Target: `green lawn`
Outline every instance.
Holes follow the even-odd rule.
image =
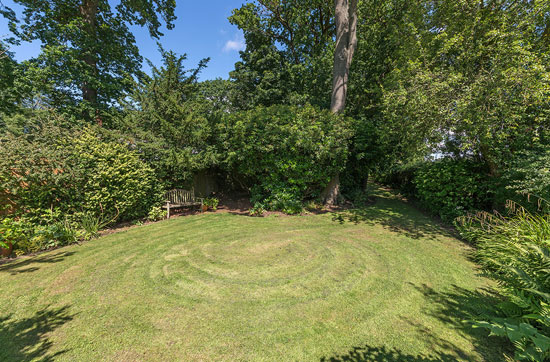
[[[495,301],[490,282],[482,277],[474,264],[467,259],[470,249],[415,209],[379,190],[377,203],[365,209],[351,212],[288,217],[274,216],[259,218],[228,214],[207,214],[176,218],[110,235],[81,245],[76,245],[0,266],[0,360],[134,361],[213,360],[307,361],[334,360],[365,361],[501,361],[507,348],[499,338],[487,337],[485,330],[471,329],[463,321]]]

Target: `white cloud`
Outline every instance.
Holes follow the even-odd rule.
[[[225,44],[223,48],[224,53],[225,52],[236,51],[240,51],[245,49],[245,43],[244,38],[236,36],[234,40],[228,40]]]

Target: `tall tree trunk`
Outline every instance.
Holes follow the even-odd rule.
[[[349,71],[354,53],[357,46],[357,37],[356,33],[357,23],[357,0],[335,0],[336,43],[335,47],[333,71],[333,79],[331,103],[331,111],[335,113],[339,113],[343,111],[345,107],[349,75]]]
[[[335,0],[336,45],[335,46],[333,72],[333,80],[331,100],[331,111],[334,113],[341,113],[345,107],[347,92],[349,73],[352,60],[357,44],[357,0]],[[322,194],[325,205],[331,206],[337,204],[340,197],[340,190],[339,175],[334,175]]]
[[[98,0],[82,0],[80,8],[80,12],[82,16],[83,24],[83,30],[86,34],[86,39],[88,47],[84,47],[82,51],[82,59],[87,66],[89,67],[91,76],[94,77],[98,77],[96,48],[95,50],[91,44],[95,43],[96,30],[97,24]],[[88,102],[95,108],[97,101],[97,89],[93,86],[91,86],[89,81],[84,80],[81,86],[83,100]]]

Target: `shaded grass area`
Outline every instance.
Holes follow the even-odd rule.
[[[145,360],[374,361],[501,361],[509,350],[504,341],[472,328],[464,321],[483,314],[487,306],[498,300],[489,281],[478,275],[476,267],[468,258],[469,248],[415,209],[384,192],[378,190],[376,203],[363,209],[320,215],[257,218],[228,214],[208,214],[177,218],[106,236],[91,242],[0,265],[0,360],[122,360]]]

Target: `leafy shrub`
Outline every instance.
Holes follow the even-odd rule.
[[[166,218],[167,214],[167,211],[162,209],[160,206],[153,206],[149,212],[147,218],[147,220],[152,221],[158,221]]]
[[[249,214],[252,216],[260,216],[264,214],[265,212],[265,208],[263,204],[259,202],[255,202],[253,206],[249,211]]]
[[[81,174],[86,175],[80,187],[82,207],[85,212],[94,213],[97,217],[104,213],[108,215],[118,214],[120,220],[128,220],[145,216],[153,205],[160,201],[161,192],[156,181],[154,171],[146,164],[140,160],[137,154],[121,144],[103,141],[92,129],[86,129],[72,144],[74,151],[74,159]]]
[[[219,130],[221,153],[226,155],[223,166],[241,186],[250,190],[252,194],[252,202],[263,202],[269,208],[289,211],[294,213],[301,208],[301,204],[304,200],[318,197],[333,175],[340,173],[345,166],[348,153],[348,146],[351,133],[350,121],[327,111],[319,111],[310,105],[302,107],[283,106],[259,107],[249,111],[229,114],[224,117]]]
[[[456,224],[461,235],[477,245],[477,258],[488,274],[499,282],[505,301],[497,305],[494,315],[476,323],[476,326],[487,328],[494,334],[509,338],[516,346],[516,358],[521,360],[542,361],[550,358],[550,280],[549,276],[550,264],[550,214],[533,214],[513,202],[509,202],[507,208],[510,214],[506,216],[484,212],[459,218]]]
[[[60,215],[67,215],[81,212],[114,214],[117,209],[122,220],[145,216],[152,205],[158,202],[161,194],[158,184],[152,169],[140,160],[137,153],[123,144],[103,140],[95,129],[87,128],[82,131],[76,130],[67,130],[47,120],[27,132],[20,135],[5,133],[0,141],[0,189],[14,206],[14,213],[36,219],[49,210],[58,210]]]
[[[0,221],[0,248],[8,249],[10,243],[15,246],[25,241],[28,238],[25,234],[22,222],[11,218],[5,218]]]
[[[490,205],[491,199],[487,180],[480,165],[472,161],[468,160],[442,159],[434,162],[426,163],[415,172],[412,181],[416,190],[415,195],[424,207],[431,211],[439,214],[442,219],[449,221],[472,210],[479,209],[485,209]]]
[[[277,189],[271,189],[269,195],[262,200],[262,205],[268,210],[277,211],[275,210],[281,211],[287,214],[300,214],[303,210],[303,204],[300,198],[299,191],[295,188],[287,188],[281,187]],[[258,193],[253,193],[252,201],[260,201],[258,195],[262,195],[259,191]]]
[[[219,204],[219,200],[217,198],[211,197],[209,198],[205,198],[203,204],[207,206],[209,208],[213,210],[217,210],[218,204]]]
[[[22,222],[19,226],[26,237],[18,243],[17,252],[35,251],[71,243],[83,237],[90,238],[109,222],[113,222],[113,214],[124,220],[145,216],[152,206],[160,200],[161,191],[152,169],[140,160],[136,151],[129,149],[128,145],[106,140],[101,135],[102,130],[93,128],[77,129],[64,128],[63,123],[56,118],[46,118],[29,121],[25,132],[15,133],[7,131],[0,136],[0,198],[3,207],[1,211]]]
[[[550,199],[550,148],[540,148],[532,151],[524,151],[518,154],[512,162],[511,166],[507,173],[506,178],[508,182],[508,188],[521,193],[538,195],[538,196],[546,199]]]
[[[50,119],[28,128],[27,132],[19,135],[8,132],[0,135],[0,192],[4,194],[2,198],[10,201],[12,213],[29,215],[39,218],[48,210],[59,209],[65,213],[80,205],[78,184],[84,177],[71,161],[73,154],[72,148],[68,145],[72,136],[70,131],[54,125]]]
[[[40,225],[33,223],[27,219],[23,219],[15,220],[14,218],[6,217],[0,223],[0,247],[8,248],[8,243],[13,243],[15,254],[21,254],[43,250],[59,246],[67,245],[76,242],[82,237],[82,233],[77,230],[68,219],[61,221],[49,221],[49,223]]]
[[[50,224],[44,225],[27,224],[27,233],[28,237],[23,242],[18,244],[16,249],[16,253],[20,254],[45,250],[56,247],[63,246],[78,242],[84,235],[76,229],[67,221],[58,221]]]

